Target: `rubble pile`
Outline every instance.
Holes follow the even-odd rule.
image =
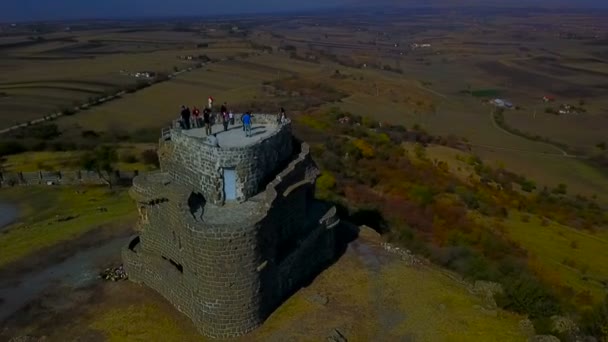
[[[123,267],[123,265],[121,265],[117,267],[106,268],[104,271],[100,273],[100,277],[104,280],[117,282],[116,281],[126,280],[128,278],[126,273]]]
[[[410,266],[418,266],[423,264],[423,261],[415,256],[412,252],[406,249],[395,246],[388,243],[382,243],[382,247],[388,252],[394,254],[398,256]]]

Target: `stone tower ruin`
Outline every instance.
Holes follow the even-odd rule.
[[[217,144],[206,139],[203,129],[184,130],[173,128],[164,132],[159,145],[160,172],[141,175],[134,179],[131,195],[137,202],[140,215],[137,235],[123,251],[124,266],[131,280],[144,284],[157,291],[194,322],[202,334],[216,338],[234,337],[248,333],[257,327],[291,294],[303,283],[319,272],[334,256],[334,228],[338,223],[335,208],[314,200],[315,181],[319,173],[310,156],[308,145],[295,140],[291,132],[291,123],[277,124],[275,115],[254,115],[253,137],[246,138],[241,126],[232,126],[229,131],[217,133]]]

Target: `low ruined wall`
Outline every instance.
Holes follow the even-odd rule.
[[[0,173],[0,188],[6,187],[19,186],[45,185],[49,183],[53,185],[106,185],[107,183],[104,178],[108,179],[108,174],[103,172],[103,178],[99,173],[83,170],[68,170],[64,171],[46,171],[24,172],[8,172]],[[116,171],[111,177],[114,183],[130,183],[140,173],[137,171]]]

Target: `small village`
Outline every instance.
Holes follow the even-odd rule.
[[[561,115],[578,115],[582,113],[586,113],[586,109],[583,107],[585,103],[584,100],[579,100],[578,105],[573,105],[565,103],[560,104],[555,108],[551,106],[547,106],[543,111],[548,114]],[[486,102],[498,108],[507,109],[515,109],[517,110],[521,108],[515,105],[508,100],[500,98],[495,98]],[[557,100],[555,96],[550,95],[546,95],[541,98],[542,103],[548,104],[555,103]]]
[[[157,74],[156,72],[148,71],[144,71],[130,72],[125,70],[121,70],[120,72],[121,74],[140,79],[151,79],[156,78]]]

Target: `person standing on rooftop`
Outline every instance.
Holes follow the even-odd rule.
[[[224,131],[226,131],[228,130],[229,120],[229,114],[227,112],[223,112],[225,113],[222,113],[222,122],[224,129]]]
[[[200,110],[196,107],[194,107],[192,113],[192,125],[194,128],[198,128],[202,127],[201,123],[200,122],[200,114],[201,114]]]
[[[251,137],[251,129],[252,131],[251,125],[252,123],[251,116],[250,112],[246,112],[243,116],[242,119],[246,138],[247,137]]]
[[[209,96],[208,99],[208,108],[211,110],[213,106],[214,98],[211,96]]]
[[[286,113],[285,114],[285,110],[282,106],[279,115],[279,124],[285,124],[287,120]]]
[[[211,126],[211,109],[209,108],[205,108],[203,111],[203,122],[205,127],[205,131],[206,135],[211,135],[212,131]]]
[[[224,102],[221,107],[220,110],[220,112],[216,114],[216,124],[223,123],[223,118],[225,113],[227,113],[227,102]]]
[[[181,118],[182,128],[188,130],[190,129],[190,120],[191,114],[189,108],[188,108],[184,105],[182,105],[181,110]]]

